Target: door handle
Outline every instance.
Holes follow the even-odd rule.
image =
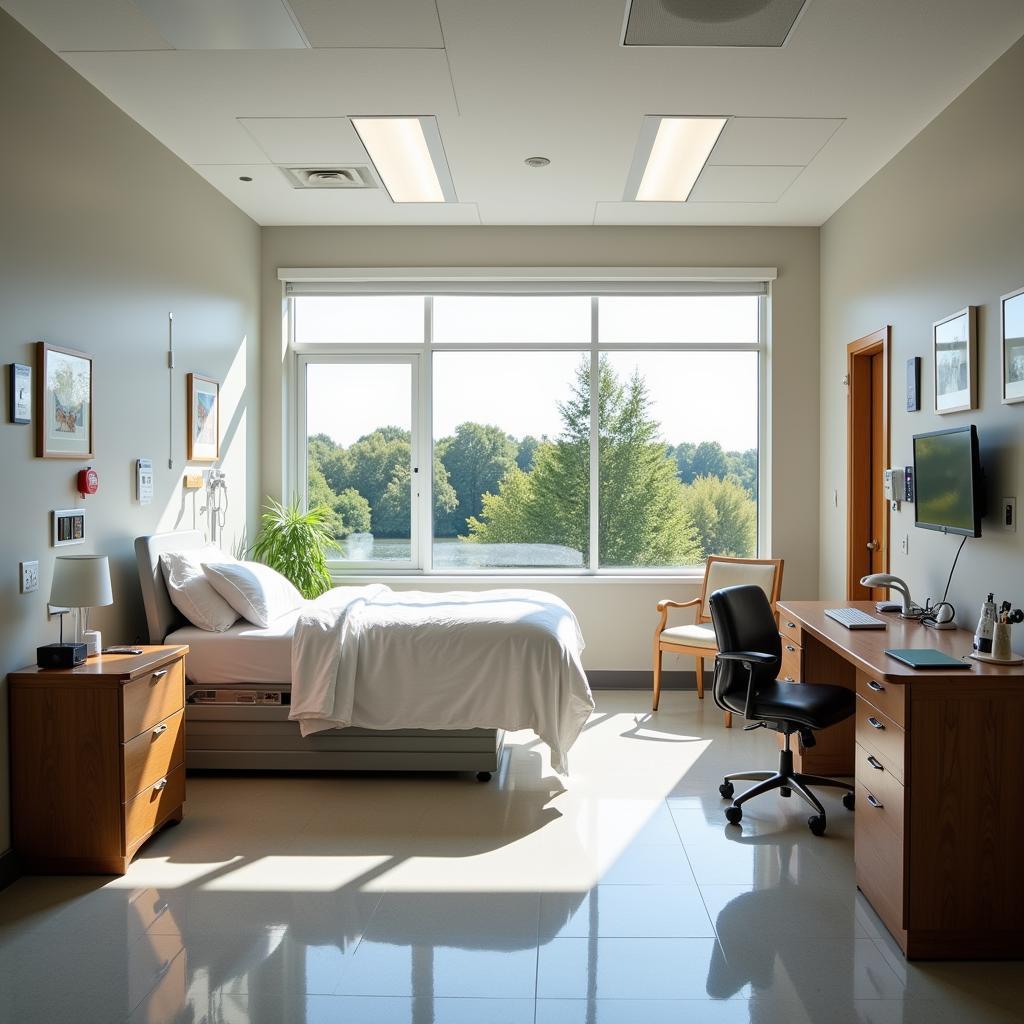
[[[868,755],[866,759],[873,768],[877,770],[884,771],[884,766],[872,755]]]
[[[881,731],[885,729],[885,727],[877,718],[873,716],[869,716],[867,719],[868,724],[873,728]]]
[[[866,543],[867,549],[873,551],[877,550],[881,546],[877,540],[871,540]]]

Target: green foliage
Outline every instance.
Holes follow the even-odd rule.
[[[732,478],[750,493],[756,501],[758,458],[756,448],[741,451],[724,451],[717,442],[706,442],[699,445],[691,442],[684,442],[668,450],[677,463],[679,480],[684,484],[691,484],[699,476],[713,476],[723,478]]]
[[[531,435],[525,435],[519,443],[516,458],[516,462],[519,469],[528,472],[533,468],[535,453],[540,443],[537,438]]]
[[[261,517],[261,528],[252,549],[254,558],[276,570],[289,579],[306,598],[315,598],[331,587],[331,580],[327,567],[327,550],[334,546],[331,525],[332,510],[326,505],[317,505],[303,512],[297,499],[286,507],[270,498]]]
[[[498,427],[469,422],[458,425],[454,436],[441,439],[435,446],[455,494],[457,503],[446,515],[435,515],[435,535],[440,536],[455,536],[466,531],[468,519],[479,516],[482,510],[483,494],[497,491],[501,480],[515,467],[518,448],[516,442]]]
[[[684,488],[683,505],[687,511],[689,519],[695,526],[702,558],[712,554],[737,557],[753,557],[756,550],[756,505],[746,490],[733,479],[705,476],[696,478],[692,484]]]

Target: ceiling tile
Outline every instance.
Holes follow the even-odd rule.
[[[784,166],[712,166],[708,165],[698,179],[687,202],[736,203],[776,203],[802,171],[804,167]]]
[[[843,122],[843,118],[733,117],[728,121],[709,160],[712,165],[808,165]]]
[[[307,45],[282,0],[218,0],[214,3],[204,0],[134,0],[135,4],[146,14],[164,38],[179,50],[253,50],[306,49]]]
[[[348,118],[257,117],[237,119],[273,163],[291,165],[334,162],[369,163],[369,158]]]
[[[404,47],[443,48],[444,41],[434,0],[306,0],[291,0],[291,7],[313,47]]]
[[[159,33],[155,27],[130,0],[3,0],[0,6],[54,51],[101,51],[170,49],[170,45]]]

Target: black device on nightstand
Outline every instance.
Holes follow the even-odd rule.
[[[41,668],[56,669],[63,669],[72,668],[85,662],[87,657],[87,646],[82,643],[53,643],[37,647],[37,666]]]

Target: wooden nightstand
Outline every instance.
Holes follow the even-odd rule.
[[[28,668],[9,674],[13,845],[25,871],[37,873],[124,873],[139,847],[162,826],[181,821],[185,796],[184,732],[184,646],[146,646],[141,655],[99,655],[69,670]]]

